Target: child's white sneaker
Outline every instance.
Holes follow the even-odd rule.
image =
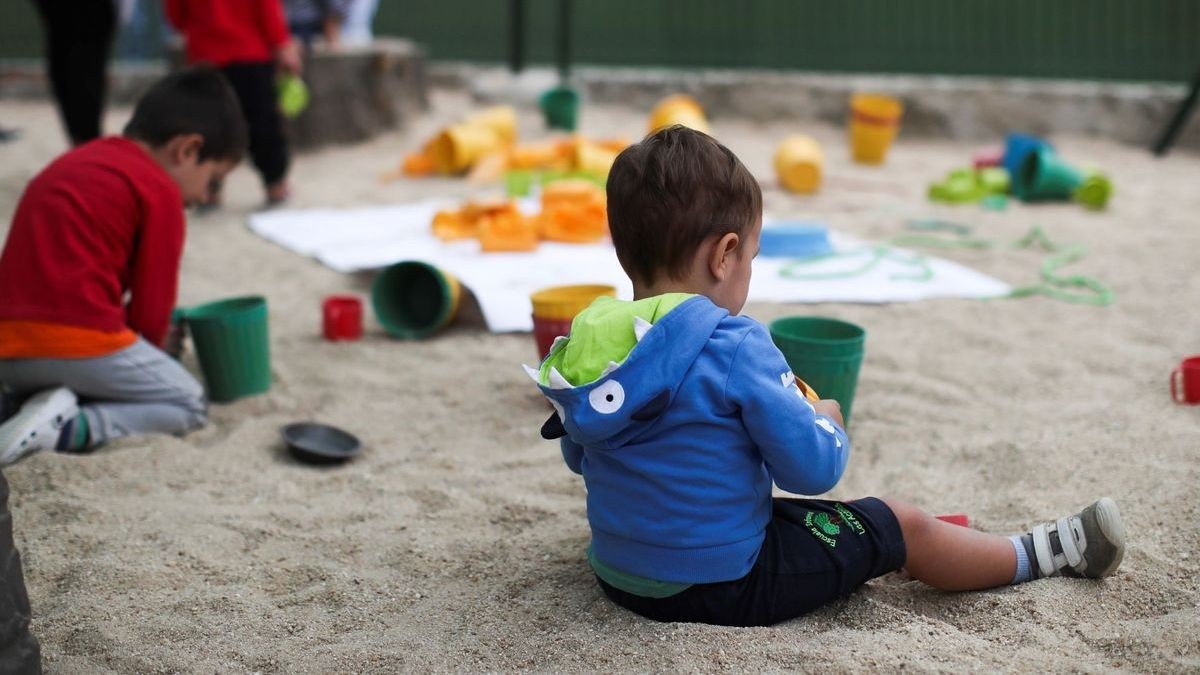
[[[55,448],[62,427],[79,415],[76,395],[64,386],[37,393],[23,404],[18,413],[0,426],[0,466],[8,466],[31,454],[42,450]]]
[[[1036,577],[1054,576],[1060,574],[1093,578],[1105,577],[1115,572],[1122,560],[1125,546],[1125,529],[1117,504],[1110,498],[1104,497],[1074,515],[1036,526],[1022,538],[1028,551],[1032,547],[1032,560]]]

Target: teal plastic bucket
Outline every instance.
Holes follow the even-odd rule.
[[[268,391],[271,383],[267,302],[262,296],[247,296],[223,300],[185,309],[182,314],[187,323],[206,384],[208,398],[215,402],[225,402]]]
[[[835,399],[840,404],[845,422],[849,424],[859,373],[864,352],[866,330],[854,324],[830,318],[805,316],[778,319],[770,324],[770,332],[773,340],[782,353],[795,376],[805,382],[823,399]]]
[[[539,104],[544,116],[547,127],[551,129],[560,129],[573,132],[576,128],[580,97],[577,91],[568,87],[557,87],[546,92],[540,97]]]
[[[1084,177],[1081,172],[1058,157],[1053,150],[1043,147],[1028,153],[1012,180],[1012,191],[1016,196],[1024,201],[1055,200],[1066,200],[1071,199],[1077,188],[1083,183]]]

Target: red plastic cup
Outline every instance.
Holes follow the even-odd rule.
[[[975,153],[973,157],[973,165],[975,169],[979,169],[991,167],[998,167],[1003,165],[1004,151],[1001,147],[982,151]]]
[[[326,339],[331,341],[354,340],[361,338],[363,330],[363,309],[361,300],[355,296],[348,296],[341,295],[327,297],[323,303],[323,334]]]
[[[548,319],[533,315],[534,335],[540,359],[545,359],[556,337],[568,335],[571,329],[572,319]]]
[[[1195,355],[1184,359],[1172,372],[1170,382],[1171,396],[1174,401],[1181,404],[1195,405],[1200,404],[1200,355]]]

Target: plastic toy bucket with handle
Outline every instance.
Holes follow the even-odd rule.
[[[770,324],[770,331],[773,341],[783,354],[795,377],[804,381],[824,399],[834,399],[839,402],[845,422],[849,424],[861,364],[864,352],[865,330],[855,324],[830,318],[807,316],[798,316],[778,319]]]
[[[216,402],[227,402],[246,396],[266,392],[271,384],[267,302],[262,296],[246,296],[222,300],[185,309],[182,314],[188,326],[206,384],[209,400]]]

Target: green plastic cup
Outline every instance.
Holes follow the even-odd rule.
[[[1061,159],[1054,151],[1047,147],[1039,147],[1025,157],[1012,181],[1012,188],[1015,195],[1024,201],[1053,200],[1069,200],[1083,181],[1082,173]]]
[[[262,296],[247,296],[223,300],[185,309],[182,313],[187,323],[206,384],[208,398],[215,402],[228,402],[242,397],[267,392],[271,383],[267,302]]]
[[[1098,173],[1092,173],[1084,178],[1080,186],[1075,190],[1073,197],[1076,201],[1091,209],[1100,210],[1106,207],[1112,193],[1112,187],[1110,179],[1105,175]]]
[[[577,91],[569,87],[557,87],[546,92],[540,97],[539,104],[544,116],[547,127],[553,129],[561,129],[569,131],[575,131],[577,123],[577,117],[580,97]]]
[[[402,261],[382,270],[373,281],[371,290],[372,304],[378,319],[388,333],[402,339],[419,339],[427,337],[447,326],[456,316],[461,294],[461,287],[457,279],[433,266],[419,261]]]
[[[795,376],[805,382],[823,399],[835,399],[840,404],[845,422],[849,424],[859,373],[864,352],[865,330],[855,324],[830,318],[807,316],[798,316],[779,319],[771,323],[769,328],[773,340],[782,353]]]

